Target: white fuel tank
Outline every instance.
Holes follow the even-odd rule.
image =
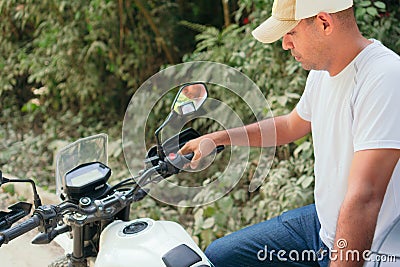
[[[143,218],[127,222],[116,221],[107,226],[102,233],[100,239],[100,249],[94,267],[178,267],[204,267],[211,266],[206,257],[187,232],[178,223],[167,221],[157,221],[147,218]]]

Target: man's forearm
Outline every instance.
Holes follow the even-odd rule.
[[[206,136],[210,138],[218,145],[250,146],[255,147],[271,147],[273,146],[287,144],[302,137],[310,131],[310,126],[308,122],[307,123],[298,119],[298,114],[290,114],[267,119],[241,127],[221,131],[210,134]]]
[[[363,256],[371,247],[377,222],[378,215],[382,205],[386,190],[396,165],[400,157],[400,150],[396,149],[372,149],[355,152],[352,163],[349,175],[347,193],[341,207],[337,224],[335,244],[333,254],[338,256],[336,260],[332,260],[331,267],[344,266],[363,266]],[[360,255],[359,261],[353,260],[350,256],[356,254]]]
[[[368,253],[371,247],[376,225],[378,215],[382,201],[373,199],[365,201],[361,199],[346,199],[341,208],[338,221],[334,248],[331,252],[331,262],[330,267],[339,267],[350,266],[354,267],[363,266],[364,261],[369,255]]]
[[[209,137],[214,141],[216,145],[248,146],[257,147],[270,147],[276,145],[276,133],[274,119],[270,118],[265,120],[244,126],[221,131],[210,134],[206,136]]]

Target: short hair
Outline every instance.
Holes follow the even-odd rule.
[[[348,28],[349,26],[353,26],[356,25],[356,22],[354,14],[354,8],[352,7],[349,8],[335,13],[331,13],[331,15],[336,17],[338,20],[341,26]],[[316,14],[315,16],[309,18],[303,19],[310,25],[317,16]]]
[[[332,14],[334,15],[332,16],[336,16],[340,22],[343,26],[348,26],[356,24],[356,21],[354,13],[354,8],[352,7],[349,8]]]

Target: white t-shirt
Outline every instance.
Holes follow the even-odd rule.
[[[350,64],[337,75],[332,78],[327,71],[311,71],[308,77],[305,90],[297,106],[297,111],[301,118],[311,122],[315,159],[315,202],[321,226],[320,237],[328,247],[333,247],[339,211],[347,190],[348,177],[354,152],[367,149],[390,148],[400,149],[400,57],[374,39]],[[391,178],[379,215],[372,248],[378,245],[389,226],[400,213],[400,160]]]

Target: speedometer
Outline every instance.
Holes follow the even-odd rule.
[[[82,197],[96,197],[100,196],[107,188],[106,184],[111,174],[111,169],[105,165],[101,163],[97,162],[93,162],[80,165],[65,174],[65,184],[67,196],[71,199],[78,200]]]

